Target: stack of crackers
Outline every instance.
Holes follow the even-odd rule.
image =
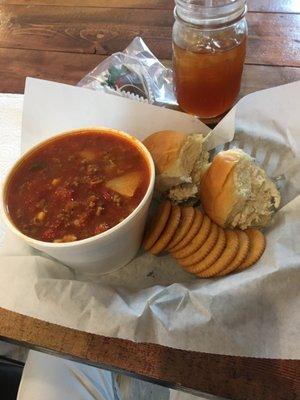
[[[196,207],[188,206],[173,205],[170,201],[165,201],[158,206],[157,211],[148,228],[143,242],[144,248],[152,254],[157,255],[164,251],[168,251],[186,271],[196,275],[201,278],[207,278],[226,275],[235,272],[241,271],[252,266],[263,254],[266,244],[265,236],[257,229],[251,228],[243,231],[239,229],[224,229],[215,224],[211,219]]]

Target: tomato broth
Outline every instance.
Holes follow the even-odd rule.
[[[148,161],[133,140],[117,134],[106,131],[90,131],[86,130],[59,136],[48,141],[32,151],[13,171],[7,185],[6,194],[6,204],[9,216],[13,223],[21,232],[30,237],[41,241],[59,243],[80,240],[102,233],[121,222],[136,208],[146,194],[150,180],[150,171]]]

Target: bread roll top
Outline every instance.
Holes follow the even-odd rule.
[[[232,149],[217,154],[201,181],[200,194],[200,199],[204,210],[214,222],[223,227],[247,229],[249,227],[255,227],[262,228],[268,225],[275,210],[279,207],[280,201],[280,195],[273,181],[268,177],[263,169],[256,165],[250,156],[239,149]]]

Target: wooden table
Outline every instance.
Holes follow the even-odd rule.
[[[154,53],[168,65],[171,57],[171,35],[173,0],[0,0],[0,92],[23,93],[25,76],[31,76],[74,84],[84,75],[108,55],[126,47],[134,36],[142,36]],[[272,360],[225,356],[177,350],[153,344],[138,344],[124,340],[113,339],[85,333],[48,323],[0,308],[0,336],[3,340],[20,343],[26,346],[106,368],[120,371],[172,387],[199,391],[238,400],[271,400],[280,399],[292,400],[300,397],[299,362],[291,360]],[[282,84],[300,79],[300,0],[248,0],[249,10],[247,17],[249,28],[249,42],[241,96],[254,91]]]

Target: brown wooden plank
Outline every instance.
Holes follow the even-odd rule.
[[[270,88],[281,85],[300,80],[300,68],[282,67],[271,66],[249,65],[245,65],[243,75],[241,89],[239,98],[243,97],[248,94],[256,91]]]
[[[19,93],[24,93],[25,78],[28,76],[60,82],[72,84],[76,84],[87,72],[91,70],[106,57],[101,55],[51,52],[28,50],[0,49],[0,92]]]
[[[76,6],[81,7],[97,7],[126,8],[165,9],[165,10],[174,8],[174,0],[85,0],[84,2],[81,0],[2,0],[2,4],[37,5],[44,5],[65,6],[72,7]],[[254,12],[269,12],[292,13],[300,13],[300,4],[299,0],[248,0],[248,10]]]
[[[90,54],[80,54],[53,52],[30,50],[8,49],[0,49],[0,92],[23,93],[25,80],[26,76],[30,76],[72,84],[76,84],[86,73],[92,69],[105,58],[105,56]],[[254,91],[298,80],[300,79],[300,68],[278,67],[246,65],[242,82],[241,96]],[[164,60],[165,65],[171,66],[171,62]]]
[[[291,66],[300,66],[300,38],[299,34],[300,30],[300,15],[292,14],[276,14],[250,13],[247,17],[249,25],[249,36],[247,54],[246,59],[248,63],[272,65]]]
[[[173,22],[172,12],[156,10],[145,11],[140,9],[133,10],[128,9],[90,8],[53,7],[15,6],[1,6],[0,10],[1,14],[0,39],[0,47],[23,48],[88,53],[110,54],[123,49],[136,36],[143,36],[150,46],[158,49],[160,54],[170,54],[171,44],[171,26]]]
[[[171,58],[171,27],[173,23],[172,10],[146,10],[138,9],[62,7],[40,6],[0,6],[1,17],[0,36],[0,47],[9,48],[17,48],[84,53],[110,54],[123,49],[136,36],[142,36],[146,42],[156,55],[161,58]],[[279,14],[249,13],[247,18],[249,25],[249,36],[247,58],[248,63],[268,65],[300,66],[300,41],[299,37],[300,27],[300,15],[292,14]]]
[[[178,350],[151,344],[139,344],[126,340],[108,338],[63,327],[19,314],[0,308],[0,337],[5,340],[17,342],[27,346],[50,352],[78,361],[109,369],[116,369],[149,380],[172,387],[181,388],[187,388],[236,400],[296,400],[300,393],[300,381],[299,377],[300,361],[292,360],[282,360],[260,359],[245,357],[224,356]]]
[[[250,11],[263,12],[270,12],[291,13],[300,13],[300,1],[298,0],[248,0],[248,10]]]
[[[37,5],[46,5],[63,6],[72,7],[76,6],[81,7],[100,7],[123,8],[162,9],[174,9],[174,0],[84,0],[86,1],[78,0],[2,0],[2,4]]]

